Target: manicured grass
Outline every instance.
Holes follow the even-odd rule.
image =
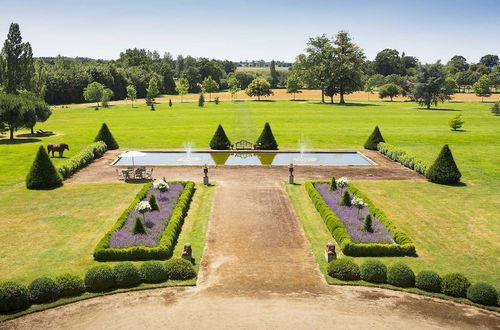
[[[231,141],[245,139],[255,142],[266,121],[270,123],[281,149],[296,148],[301,137],[309,141],[308,148],[361,148],[374,126],[379,126],[386,141],[403,148],[426,162],[432,162],[444,143],[448,143],[462,172],[465,186],[451,187],[421,182],[357,182],[358,186],[415,241],[419,258],[404,258],[415,269],[431,268],[440,272],[457,271],[467,272],[473,281],[485,280],[500,288],[500,280],[494,275],[499,272],[500,250],[498,212],[500,202],[497,197],[500,184],[499,157],[500,143],[500,117],[491,116],[489,105],[475,102],[441,104],[439,110],[421,110],[412,102],[361,102],[345,106],[291,101],[263,102],[248,101],[232,103],[224,101],[217,105],[207,102],[205,108],[199,108],[196,103],[175,103],[171,109],[166,103],[159,104],[153,113],[144,105],[118,105],[96,111],[91,107],[58,108],[48,121],[36,127],[55,131],[58,135],[41,138],[21,138],[14,144],[0,137],[0,204],[2,208],[0,215],[2,250],[0,254],[0,280],[17,279],[26,282],[41,274],[53,275],[68,270],[80,273],[93,263],[91,254],[95,245],[138,191],[139,186],[120,184],[70,184],[53,191],[26,191],[23,182],[39,144],[68,143],[71,149],[65,155],[70,157],[92,142],[102,122],[106,122],[122,148],[182,148],[185,142],[192,141],[195,148],[206,148],[218,124],[222,123]],[[457,113],[461,113],[465,121],[464,132],[451,132],[447,120]],[[65,160],[54,158],[55,165]],[[385,259],[388,264],[399,258]],[[323,237],[321,244],[321,256],[325,242]]]

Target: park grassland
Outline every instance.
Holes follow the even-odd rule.
[[[375,125],[379,126],[387,142],[403,148],[429,163],[436,157],[443,144],[448,143],[462,172],[465,185],[453,187],[421,182],[383,181],[357,181],[356,185],[404,231],[414,240],[419,258],[403,258],[415,270],[432,269],[441,273],[456,271],[464,273],[474,281],[483,280],[499,287],[500,243],[497,238],[500,227],[498,219],[500,180],[499,162],[500,138],[500,119],[489,112],[489,104],[474,102],[441,104],[439,110],[423,110],[409,102],[361,102],[343,106],[301,101],[246,101],[237,103],[223,102],[218,105],[207,102],[203,109],[192,103],[175,103],[171,109],[167,104],[159,104],[154,112],[144,105],[117,105],[95,111],[90,107],[79,107],[55,110],[49,121],[39,125],[44,129],[56,131],[58,135],[24,143],[10,144],[5,138],[0,140],[0,185],[1,225],[0,280],[17,279],[26,282],[43,274],[54,275],[64,271],[82,272],[92,264],[92,251],[98,241],[137,193],[139,186],[122,184],[69,184],[52,191],[26,191],[23,181],[39,144],[64,142],[70,145],[69,157],[92,141],[101,123],[107,123],[122,149],[134,148],[143,149],[182,148],[186,141],[193,142],[195,148],[206,148],[218,124],[222,124],[231,141],[243,139],[255,141],[266,121],[270,123],[281,149],[296,149],[301,138],[308,140],[308,147],[333,149],[352,148],[360,149]],[[311,205],[304,190],[299,186],[288,190],[296,206],[298,202],[307,210]],[[465,123],[463,132],[452,132],[446,123],[455,114],[462,114]],[[330,237],[317,237],[322,252],[325,242],[334,240]],[[208,218],[209,206],[200,202],[200,207]],[[216,189],[202,187],[195,195],[195,202],[206,189]],[[401,258],[382,258],[387,265]],[[184,241],[181,234],[180,242],[195,240],[199,235]],[[56,166],[65,160],[54,159]],[[300,178],[300,166],[296,175]]]

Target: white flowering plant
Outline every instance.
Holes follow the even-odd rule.
[[[165,192],[169,190],[169,186],[165,179],[158,179],[153,183],[153,187],[161,192]]]
[[[367,207],[367,205],[364,201],[364,200],[356,196],[354,196],[351,201],[351,205],[357,208],[358,210],[358,217],[359,219],[359,214],[360,210],[366,207]]]
[[[345,177],[340,177],[340,178],[336,180],[336,183],[337,187],[341,189],[340,193],[342,194],[344,187],[345,189],[348,185],[348,179]]]
[[[153,209],[148,201],[142,201],[138,203],[135,208],[137,211],[143,215],[144,220],[145,222],[145,214],[146,212],[150,212]]]

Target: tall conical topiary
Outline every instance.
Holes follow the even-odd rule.
[[[256,143],[256,147],[257,149],[266,150],[277,150],[278,146],[277,141],[276,141],[270,126],[269,123],[266,122],[263,130]]]
[[[201,92],[199,98],[198,102],[198,106],[200,107],[204,107],[205,100],[203,92],[202,94]]]
[[[426,171],[425,175],[431,182],[443,184],[454,184],[460,182],[461,174],[455,162],[449,146],[446,143],[442,148],[440,153],[433,164]]]
[[[379,126],[375,126],[374,130],[368,138],[364,145],[365,150],[366,149],[373,150],[377,150],[377,144],[381,142],[385,142],[385,141],[378,127]]]
[[[149,201],[149,203],[151,207],[152,211],[159,211],[160,209],[156,199],[155,193],[154,195],[153,192],[150,196]]]
[[[219,124],[217,129],[215,133],[210,142],[210,148],[216,150],[225,150],[230,148],[231,143],[224,130],[222,126]]]
[[[109,150],[114,150],[119,148],[118,144],[111,133],[106,123],[103,123],[95,139],[94,138],[94,142],[102,141],[106,143],[108,151]]]
[[[141,234],[146,234],[146,231],[144,225],[141,220],[140,217],[136,217],[135,222],[135,224],[133,229],[133,233],[134,235]]]
[[[352,205],[351,197],[348,191],[344,191],[342,198],[339,204],[341,206],[346,206],[351,207]]]
[[[371,233],[373,233],[372,218],[370,214],[368,214],[365,219],[364,224],[362,230]]]
[[[61,176],[54,166],[43,146],[40,146],[36,155],[35,159],[27,176],[26,181],[26,187],[29,189],[50,189],[58,187],[62,185],[63,181]]]

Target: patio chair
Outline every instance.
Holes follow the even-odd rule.
[[[36,134],[43,135],[53,135],[56,134],[52,131],[45,131],[41,129],[40,129],[36,131]]]
[[[124,176],[122,172],[121,172],[117,169],[115,169],[117,176],[119,180],[124,180]]]
[[[154,168],[150,167],[152,168],[147,168],[145,172],[145,177],[148,179],[153,179],[153,176],[152,178]]]

